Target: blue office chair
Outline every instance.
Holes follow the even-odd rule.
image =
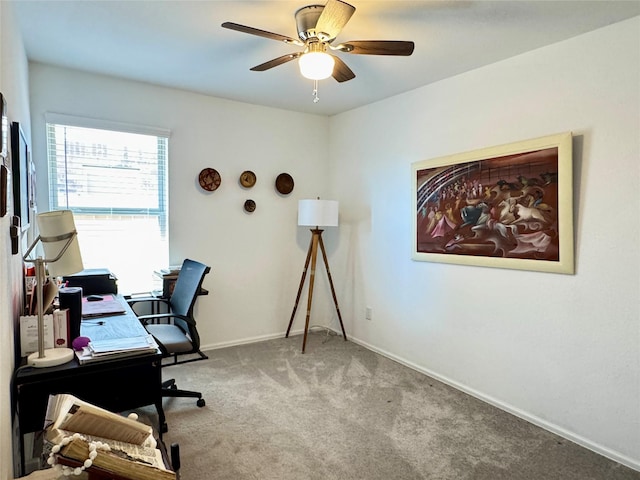
[[[152,311],[157,311],[160,303],[164,305],[161,309],[166,313],[155,313],[137,316],[147,330],[155,338],[165,358],[173,358],[173,362],[162,365],[163,367],[200,360],[209,358],[200,350],[200,339],[196,326],[196,321],[193,314],[194,306],[201,289],[204,278],[210,271],[210,267],[193,260],[185,259],[181,268],[172,293],[169,299],[154,297],[132,298],[127,301],[132,307],[138,303],[156,302]],[[197,407],[205,407],[205,401],[200,392],[190,391],[178,389],[174,379],[163,381],[162,397],[190,397],[197,398]],[[189,354],[189,358],[182,357]],[[193,354],[198,355],[193,359]]]

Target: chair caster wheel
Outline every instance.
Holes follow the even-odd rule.
[[[173,384],[168,388],[171,390],[177,390],[177,386],[175,383]]]
[[[201,398],[197,400],[197,406],[201,408],[205,406],[206,404],[204,399],[202,398]]]

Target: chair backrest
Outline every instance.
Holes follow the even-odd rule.
[[[205,276],[209,273],[210,267],[193,260],[185,259],[182,266],[169,301],[171,310],[174,313],[186,316],[194,320],[193,311],[195,303]],[[194,327],[179,319],[175,319],[175,323],[186,331],[190,333],[193,342],[199,347],[199,337]]]

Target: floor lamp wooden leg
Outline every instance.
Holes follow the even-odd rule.
[[[347,339],[334,287],[322,236],[323,229],[311,229],[312,235],[301,279],[294,306],[286,334],[286,338],[288,338],[295,316],[310,263],[311,263],[307,308],[305,323],[302,349],[302,353],[305,353],[312,304],[315,275],[317,260],[317,252],[319,243],[322,254],[329,282],[334,303],[340,324],[344,340],[346,341]]]
[[[289,324],[287,329],[285,338],[288,338],[295,316],[300,298],[306,276],[308,266],[310,262],[312,252],[313,240],[313,235],[309,244],[308,251],[301,278],[295,302],[291,316]]]
[[[321,231],[313,230],[312,241],[311,264],[311,270],[309,283],[309,287],[307,309],[303,341],[302,352],[304,355],[305,350],[308,330],[312,303],[315,274],[316,267],[317,253],[318,239],[321,238]]]
[[[321,234],[319,237],[319,242],[329,281],[332,295],[333,299],[336,309],[342,332],[344,339],[346,342],[347,338],[340,312],[332,278],[331,274],[323,241]]]

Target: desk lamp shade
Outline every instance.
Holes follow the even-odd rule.
[[[44,256],[48,269],[50,275],[54,277],[69,275],[76,273],[83,270],[83,265],[77,236],[74,236],[71,242],[64,253],[58,260],[52,261],[61,254],[68,240],[67,235],[76,231],[73,214],[70,210],[61,210],[42,213],[37,216],[39,231],[44,252]]]
[[[298,211],[298,226],[335,227],[339,225],[338,216],[339,208],[339,202],[332,200],[308,199],[299,200]]]

